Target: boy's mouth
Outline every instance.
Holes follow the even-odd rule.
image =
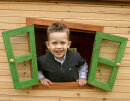
[[[61,54],[63,53],[63,49],[61,50],[55,50],[56,54],[60,55]]]

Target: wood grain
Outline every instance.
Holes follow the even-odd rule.
[[[36,2],[0,2],[0,101],[39,101],[43,100],[48,101],[100,101],[129,101],[130,99],[130,63],[130,9],[130,5],[128,4],[110,4],[84,3],[76,3],[64,2],[60,1],[56,3],[54,2],[48,2],[42,1],[43,2],[38,2],[34,1]],[[123,58],[120,69],[119,70],[115,84],[112,92],[106,92],[97,88],[93,87],[86,86],[82,88],[77,85],[77,83],[66,83],[68,84],[63,83],[61,87],[59,83],[54,83],[55,86],[51,86],[49,89],[44,87],[40,84],[40,86],[36,86],[32,88],[28,88],[17,90],[14,89],[11,75],[9,66],[6,55],[3,41],[1,33],[5,31],[15,29],[21,27],[26,26],[26,17],[30,17],[38,19],[42,19],[51,20],[61,21],[84,24],[93,25],[103,26],[104,28],[104,32],[120,36],[127,37],[129,41],[128,41]],[[13,47],[16,53],[16,54],[20,54],[29,50],[26,48],[28,45],[27,41],[27,37],[16,37],[20,40],[14,41],[13,45]],[[103,53],[104,56],[112,57],[117,52],[112,48],[113,46],[114,45],[108,46],[103,45],[102,47],[103,51],[104,49],[106,54]],[[108,75],[104,73],[104,77]],[[25,65],[20,65],[21,68]],[[29,64],[24,67],[29,67]],[[74,85],[75,89],[74,90],[72,85]],[[20,72],[23,72],[22,68]],[[109,49],[111,50],[113,51],[109,51]],[[27,70],[27,68],[23,69]]]

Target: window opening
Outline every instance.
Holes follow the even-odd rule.
[[[70,48],[76,48],[76,51],[80,53],[81,56],[85,59],[88,64],[88,72],[89,70],[91,59],[93,47],[95,37],[95,33],[97,32],[93,31],[89,31],[85,30],[75,29],[70,28],[70,39],[72,42],[72,44]],[[46,50],[47,50],[45,43],[47,40],[47,27],[49,26],[40,25],[36,25],[34,26],[35,28],[35,35],[36,49],[37,57],[41,56],[45,54],[46,54]]]

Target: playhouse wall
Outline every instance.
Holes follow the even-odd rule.
[[[66,2],[67,3],[63,3],[57,2],[59,3],[39,2],[0,2],[0,101],[39,101],[43,100],[46,101],[130,101],[130,5],[123,6],[117,5],[116,6],[112,5],[107,5],[103,4],[101,5],[83,3],[77,4]],[[114,87],[112,92],[106,92],[97,88],[87,89],[65,89],[39,90],[35,90],[30,87],[28,88],[16,90],[13,85],[12,79],[8,62],[3,41],[2,34],[2,32],[26,26],[26,17],[30,17],[42,19],[59,20],[61,20],[71,22],[87,24],[98,25],[104,26],[104,31],[102,32],[109,33],[115,35],[126,37],[128,38],[128,42],[126,46],[125,52],[122,60]],[[18,36],[16,41],[14,43],[12,39],[12,43],[14,44],[13,50],[14,49],[16,55],[25,53],[29,51],[28,46],[28,40],[27,36]],[[114,53],[108,52],[108,53],[104,55],[112,57]],[[108,47],[104,47],[104,50],[109,51],[107,50],[112,49],[112,47],[106,48]],[[23,67],[30,67],[29,65],[25,64],[19,66]],[[26,74],[28,77],[28,73],[20,72]]]

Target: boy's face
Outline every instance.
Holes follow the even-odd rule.
[[[51,51],[51,52],[57,59],[62,60],[63,57],[67,51],[67,48],[69,48],[71,44],[71,41],[68,40],[68,34],[65,32],[53,32],[55,33],[50,33],[49,36],[49,38],[47,42],[46,43],[47,48]]]

